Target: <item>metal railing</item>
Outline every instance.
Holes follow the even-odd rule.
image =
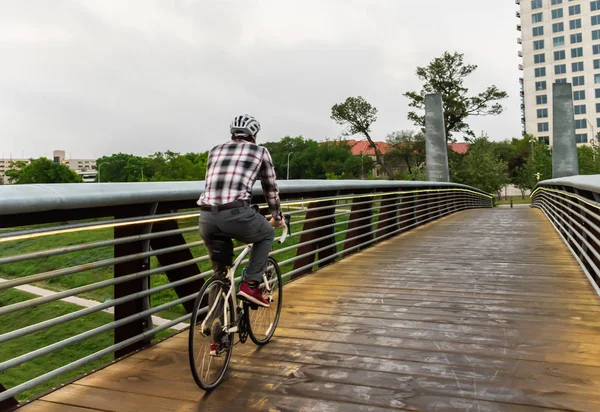
[[[532,206],[540,209],[550,221],[570,250],[586,274],[596,291],[600,296],[600,175],[588,175],[586,176],[576,176],[542,181],[535,187],[532,193]]]
[[[0,360],[0,376],[12,377],[0,384],[0,409],[12,408],[25,398],[35,396],[132,353],[187,327],[194,298],[205,280],[212,272],[198,229],[198,211],[196,201],[203,189],[202,182],[171,182],[167,184],[160,183],[0,186],[0,255],[0,293],[0,324],[15,324],[0,334],[0,346],[17,342],[14,355]],[[280,183],[280,195],[285,212],[292,215],[292,235],[284,245],[275,244],[271,253],[280,263],[284,279],[288,282],[388,238],[455,212],[475,208],[492,207],[492,195],[467,186],[445,183],[390,181],[285,181]],[[53,355],[63,360],[61,365],[27,377],[20,368],[31,362],[41,362]],[[261,213],[268,216],[261,189],[254,187],[253,202],[262,206]],[[34,309],[46,316],[29,320],[23,315]],[[60,337],[46,341],[41,338],[62,327]],[[236,252],[246,245],[236,243]]]

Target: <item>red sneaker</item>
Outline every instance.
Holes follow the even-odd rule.
[[[247,282],[241,282],[240,289],[237,295],[240,297],[244,298],[249,301],[263,307],[269,307],[269,302],[263,298],[259,285],[252,290]]]

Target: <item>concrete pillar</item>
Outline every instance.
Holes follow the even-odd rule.
[[[572,89],[571,83],[553,83],[553,118],[552,161],[552,177],[555,178],[578,175],[579,173],[576,139]]]
[[[449,182],[449,176],[447,146],[444,121],[442,95],[438,93],[434,94],[429,94],[425,95],[425,113],[426,145],[426,181]]]

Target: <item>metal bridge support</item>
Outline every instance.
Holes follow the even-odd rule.
[[[362,203],[352,205],[349,221],[347,228],[349,230],[346,235],[344,246],[344,250],[348,249],[365,242],[373,238],[372,227],[372,218],[373,196],[369,196],[365,197],[353,198],[353,203]],[[345,253],[341,256],[345,257],[360,250],[364,250],[367,246],[363,246]],[[367,227],[359,228],[361,226],[365,226]]]
[[[7,411],[11,410],[17,406],[18,404],[17,400],[13,397],[7,399],[6,400],[0,401],[0,411]],[[0,382],[0,393],[1,393],[7,390],[6,389]]]
[[[379,220],[377,224],[377,230],[383,229],[376,233],[378,240],[383,240],[389,237],[388,234],[398,229],[398,204],[400,200],[397,195],[393,194],[394,195],[388,195],[382,196],[379,212]],[[389,220],[391,218],[395,219]]]
[[[401,195],[402,199],[401,198],[399,224],[400,228],[406,228],[416,223],[415,212],[415,201],[414,199],[415,195],[411,193],[406,193]]]
[[[117,344],[142,333],[152,326],[149,322],[150,317],[135,320],[114,329],[114,343]],[[149,297],[145,297],[119,304],[114,307],[114,321],[119,320],[143,311],[149,307]],[[116,299],[147,290],[148,278],[138,278],[114,285],[114,298]],[[149,258],[140,258],[135,260],[114,264],[114,278],[149,270]],[[147,216],[156,210],[154,205],[134,205],[132,206],[124,206],[120,209],[119,214],[115,214],[115,219],[128,218],[140,216]],[[145,252],[145,242],[143,240],[114,245],[114,257],[117,258]],[[143,234],[148,231],[147,225],[141,224],[130,225],[114,227],[114,239]],[[143,347],[151,342],[151,337],[134,343],[116,351],[114,355],[115,359]]]
[[[427,203],[430,196],[426,193],[416,193],[415,196],[415,221],[419,227],[428,216],[423,216],[428,213],[428,207]]]
[[[307,265],[314,261],[317,256],[319,260],[329,257],[337,252],[337,248],[333,245],[336,236],[332,236],[336,227],[330,226],[336,222],[334,217],[336,206],[336,201],[310,202],[305,220],[316,219],[305,223],[302,230],[310,230],[320,227],[324,228],[301,235],[299,242],[301,244],[305,242],[327,236],[327,238],[322,240],[301,246],[297,250],[297,256],[309,253],[308,255],[294,262],[294,270]],[[292,280],[312,272],[312,268],[306,268],[291,276]],[[319,263],[319,268],[333,262],[336,259],[333,257]],[[317,252],[316,249],[326,248]],[[328,196],[334,196],[331,192]],[[332,246],[327,248],[328,244]]]
[[[157,258],[161,266],[165,266],[191,260],[194,258],[189,248],[180,250],[158,255]],[[190,263],[189,265],[165,271],[170,282],[174,282],[180,280],[192,277],[201,273],[197,263]],[[183,235],[180,233],[151,239],[150,243],[153,250],[158,250],[176,246],[182,245],[187,243]],[[173,288],[180,299],[200,290],[204,283],[204,279],[199,279]],[[175,230],[179,228],[177,221],[173,220],[167,220],[154,223],[152,231],[154,233]],[[187,313],[191,313],[193,309],[194,301],[190,300],[182,304]],[[169,208],[159,206],[159,214],[172,212]]]

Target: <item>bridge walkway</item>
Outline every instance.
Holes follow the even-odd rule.
[[[600,298],[555,230],[539,210],[527,208],[463,211],[403,234],[296,281],[284,287],[284,307],[277,332],[270,344],[258,349],[251,341],[235,346],[228,375],[219,388],[206,394],[194,384],[188,366],[187,331],[52,392],[20,409],[29,412],[43,411],[82,412],[93,410],[110,411],[230,411],[234,410],[305,411],[461,410],[482,411],[600,410]]]

